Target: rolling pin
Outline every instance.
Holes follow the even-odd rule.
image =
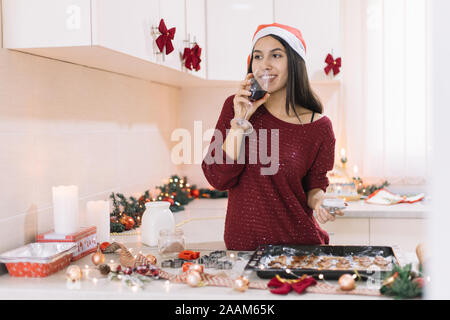
[[[425,261],[425,252],[423,243],[419,243],[416,248],[416,254],[418,258],[420,264],[423,266]]]

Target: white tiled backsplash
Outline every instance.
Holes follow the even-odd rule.
[[[0,253],[35,240],[36,233],[48,231],[53,227],[52,208],[52,186],[73,184],[79,186],[80,210],[82,221],[86,208],[86,202],[92,200],[106,200],[112,191],[132,195],[162,184],[162,179],[166,179],[178,169],[170,160],[170,151],[174,143],[170,139],[171,132],[178,126],[177,110],[179,106],[180,89],[111,73],[4,49],[0,49],[0,223]]]

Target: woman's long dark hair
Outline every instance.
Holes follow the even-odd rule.
[[[323,106],[320,100],[313,91],[310,85],[306,68],[305,62],[290,46],[287,42],[278,36],[274,35],[269,35],[279,41],[284,46],[288,61],[288,76],[286,86],[286,102],[285,106],[287,115],[291,114],[289,110],[293,111],[296,116],[301,123],[299,116],[295,107],[297,105],[301,106],[311,111],[322,114],[323,112]],[[248,73],[252,73],[253,51],[251,57]]]

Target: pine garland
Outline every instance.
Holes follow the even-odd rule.
[[[178,175],[172,175],[169,179],[169,183],[155,187],[159,190],[159,194],[153,197],[147,189],[142,196],[137,199],[131,195],[129,198],[120,193],[113,193],[109,196],[112,199],[113,209],[110,215],[111,218],[110,231],[116,233],[122,232],[130,228],[129,221],[126,219],[132,218],[134,222],[132,229],[140,226],[143,214],[145,210],[145,203],[152,201],[167,201],[171,203],[170,208],[171,212],[176,212],[184,210],[184,206],[196,198],[219,198],[228,197],[228,192],[208,189],[199,189],[195,186],[190,186],[187,182],[187,177],[180,178]]]
[[[364,196],[368,196],[372,194],[374,192],[390,185],[390,183],[386,180],[380,185],[374,185],[362,186],[358,188],[357,192],[362,195]]]
[[[387,296],[391,296],[397,299],[408,299],[420,297],[422,296],[422,287],[423,279],[410,270],[413,268],[411,263],[403,267],[396,265],[390,275],[386,277],[382,287],[380,289],[380,293]]]

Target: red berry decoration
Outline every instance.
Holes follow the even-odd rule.
[[[152,269],[151,272],[152,276],[154,279],[158,279],[159,277],[159,270],[157,269]]]
[[[133,271],[132,268],[128,267],[126,268],[125,268],[123,272],[124,272],[125,275],[131,275]]]

